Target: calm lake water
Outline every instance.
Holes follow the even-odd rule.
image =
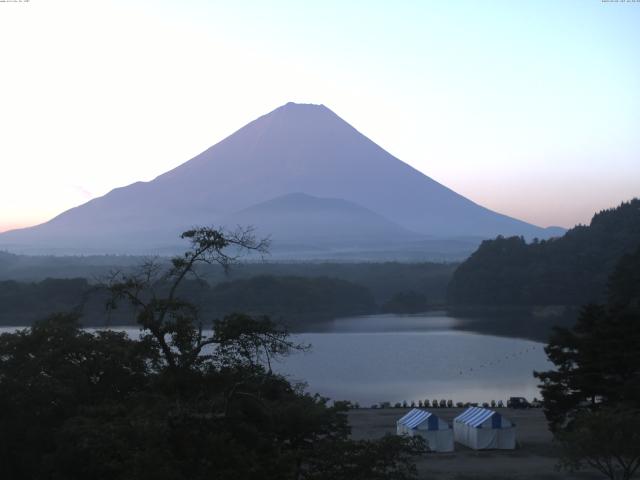
[[[306,381],[309,391],[338,400],[356,401],[365,406],[385,401],[391,402],[442,399],[466,402],[505,401],[509,396],[540,397],[532,371],[550,369],[552,365],[546,359],[542,343],[520,339],[487,335],[461,330],[460,320],[438,312],[424,315],[380,315],[338,319],[306,333],[298,333],[292,336],[297,342],[312,344],[311,352],[296,353],[274,365],[274,369],[287,376],[293,381]],[[133,336],[137,336],[137,328],[125,328]],[[16,328],[2,328],[0,331],[10,331]]]

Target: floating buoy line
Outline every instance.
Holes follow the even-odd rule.
[[[512,352],[507,354],[503,356],[497,357],[493,360],[483,363],[474,367],[467,367],[458,370],[458,375],[460,376],[474,372],[474,368],[478,371],[485,368],[498,365],[510,359],[521,357],[526,354],[530,352],[539,349],[534,345],[518,351]]]

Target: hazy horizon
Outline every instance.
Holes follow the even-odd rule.
[[[589,221],[594,212],[640,195],[640,140],[636,132],[640,109],[640,61],[637,53],[640,4],[600,2],[446,2],[378,4],[352,3],[297,4],[285,1],[271,3],[133,1],[0,3],[0,38],[6,46],[2,59],[7,73],[0,81],[3,184],[0,196],[0,232],[41,223],[70,208],[135,181],[147,181],[183,163],[257,117],[289,101],[324,104],[399,159],[482,206],[537,225],[569,227]]]

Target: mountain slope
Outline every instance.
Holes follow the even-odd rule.
[[[0,235],[0,246],[38,246],[54,248],[79,248],[106,251],[127,251],[171,245],[180,231],[195,224],[218,224],[229,219],[233,213],[276,197],[296,192],[353,202],[415,232],[440,237],[465,236],[491,237],[499,234],[547,237],[549,232],[532,225],[488,210],[459,195],[392,156],[360,133],[324,106],[289,103],[252,122],[191,160],[149,182],[140,182],[118,189],[68,211],[41,225]]]
[[[449,303],[459,305],[515,305],[520,306],[543,305],[579,305],[603,302],[608,278],[614,267],[621,257],[634,251],[640,246],[640,199],[634,199],[613,209],[605,210],[595,214],[589,226],[578,226],[566,232],[563,237],[527,244],[522,238],[500,238],[483,242],[478,250],[456,269],[448,288]]]
[[[390,244],[421,239],[421,235],[416,234],[357,204],[339,199],[320,198],[300,193],[294,193],[275,198],[247,208],[230,216],[226,224],[253,225],[258,236],[271,235],[275,245],[297,243],[324,245],[369,245]]]

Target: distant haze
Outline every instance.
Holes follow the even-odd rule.
[[[387,151],[442,184],[492,210],[542,226],[588,222],[593,212],[640,194],[640,116],[640,3],[587,0],[510,2],[500,1],[295,2],[286,0],[246,2],[138,0],[65,1],[0,2],[0,34],[3,74],[0,80],[0,230],[44,222],[62,211],[139,180],[148,181],[175,167],[262,114],[291,100],[327,105]]]
[[[178,243],[178,235],[195,224],[218,225],[231,229],[238,225],[254,225],[259,236],[272,235],[276,249],[340,249],[387,248],[415,249],[415,243],[436,238],[490,238],[500,234],[545,238],[560,233],[560,229],[545,229],[491,211],[461,196],[389,154],[323,105],[288,103],[254,121],[189,161],[149,182],[137,182],[67,211],[39,226],[0,234],[0,245],[17,251],[44,250],[83,253],[142,253],[170,248]]]

